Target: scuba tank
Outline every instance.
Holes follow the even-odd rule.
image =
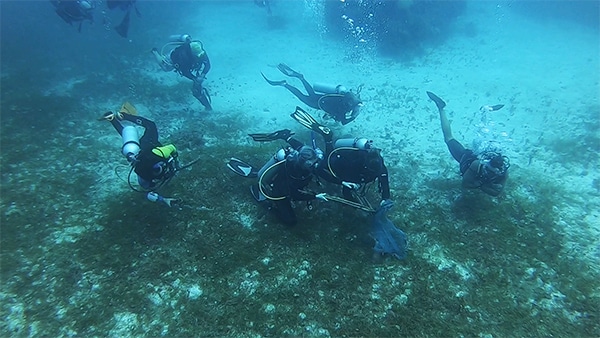
[[[334,85],[322,83],[314,83],[313,86],[314,91],[317,92],[328,94],[340,94],[346,92],[348,92],[347,88],[342,85]]]
[[[170,42],[185,43],[191,42],[192,40],[191,36],[187,34],[183,34],[179,35],[173,35],[169,36],[169,40]]]
[[[372,148],[373,141],[365,138],[355,138],[353,139],[350,138],[346,139],[338,139],[335,143],[333,148],[348,147],[360,149],[368,149]]]
[[[135,126],[124,126],[122,132],[121,131],[123,144],[122,147],[122,154],[129,159],[131,156],[135,156],[140,152],[139,136],[137,130]]]

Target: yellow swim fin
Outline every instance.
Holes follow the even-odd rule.
[[[135,107],[131,104],[128,102],[124,102],[119,111],[121,113],[125,113],[131,115],[137,115],[137,111]]]

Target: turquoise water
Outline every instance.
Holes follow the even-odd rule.
[[[598,22],[593,3],[464,2],[450,8],[414,1],[388,2],[384,9],[371,2],[351,2],[344,8],[338,2],[300,1],[272,1],[272,14],[248,1],[244,2],[139,2],[140,17],[132,14],[128,38],[119,37],[112,28],[123,18],[123,12],[106,10],[99,2],[94,23],[83,22],[81,33],[58,18],[49,2],[2,2],[0,173],[1,336],[599,336],[599,273],[600,131]],[[409,238],[408,258],[374,257],[368,214],[335,203],[316,201],[312,212],[297,202],[298,226],[287,229],[250,197],[250,182],[229,172],[225,165],[232,155],[262,165],[282,144],[255,144],[246,134],[288,128],[307,141],[311,135],[288,116],[300,102],[284,90],[266,85],[259,73],[281,78],[273,64],[285,62],[314,82],[342,83],[354,89],[363,84],[364,112],[346,127],[309,110],[339,136],[368,136],[381,148],[388,167],[394,206],[388,216]],[[108,123],[95,120],[106,111],[118,109],[125,100],[134,104],[140,114],[156,121],[163,142],[174,142],[184,163],[201,155],[202,161],[177,176],[161,193],[183,200],[177,208],[153,204],[126,186],[127,163],[120,153],[121,140]],[[505,191],[499,198],[461,189],[458,167],[444,146],[436,110],[424,93],[428,89],[445,98],[455,137],[469,147],[489,139],[498,141],[511,159],[511,173]],[[190,93],[190,82],[174,73],[161,73],[149,50],[164,45],[169,35],[183,33],[202,39],[213,66],[205,83],[213,99],[214,112],[205,112]],[[399,9],[411,12],[406,27],[381,19]],[[480,105],[505,104],[495,115],[480,115]],[[379,203],[374,186],[368,198]]]

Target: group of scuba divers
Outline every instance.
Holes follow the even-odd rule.
[[[54,7],[55,13],[67,23],[71,25],[76,24],[79,32],[81,32],[83,23],[87,21],[94,24],[94,12],[99,8],[101,3],[105,2],[107,7],[110,11],[115,10],[123,10],[125,14],[119,24],[113,28],[122,37],[127,38],[129,30],[131,10],[133,9],[138,17],[142,17],[136,5],[136,0],[108,0],[104,1],[96,0],[49,0]],[[108,25],[109,18],[103,10],[103,24]]]
[[[297,107],[290,116],[303,126],[311,130],[312,142],[307,144],[293,137],[294,133],[288,128],[269,133],[249,134],[254,141],[263,142],[281,140],[288,144],[278,151],[260,168],[251,165],[237,158],[231,158],[227,164],[228,168],[238,175],[256,180],[249,190],[256,201],[266,204],[281,222],[287,225],[295,225],[297,221],[293,206],[294,201],[305,201],[310,208],[310,201],[317,199],[337,202],[370,212],[389,208],[393,205],[390,192],[388,172],[380,150],[368,139],[359,137],[335,139],[331,129],[319,123],[304,109]],[[161,196],[157,191],[170,181],[179,171],[194,164],[199,158],[184,165],[179,162],[176,146],[170,144],[164,145],[160,143],[155,122],[138,115],[131,104],[125,103],[118,112],[107,112],[99,120],[108,120],[123,139],[122,154],[132,166],[127,180],[132,189],[145,192],[148,200],[171,206],[177,203],[176,199]],[[464,147],[452,134],[449,122],[445,112],[446,103],[434,93],[426,92],[438,110],[445,142],[452,156],[459,164],[463,187],[480,190],[492,196],[498,196],[502,191],[508,176],[509,159],[496,150],[477,153]],[[284,87],[309,107],[322,111],[329,117],[344,125],[356,119],[363,104],[360,98],[360,86],[356,92],[339,85],[310,84],[303,75],[284,64],[278,64],[277,69],[286,76],[298,79],[303,84],[306,94],[285,80],[275,81],[263,76],[269,85]],[[210,61],[201,43],[188,35],[176,36],[161,50],[151,50],[163,71],[174,71],[193,81],[192,93],[208,110],[212,110],[211,101],[207,91],[202,85],[210,68]],[[308,186],[314,179],[321,187],[321,179],[341,188],[342,195],[311,191]],[[367,190],[375,183],[382,200],[376,210],[366,199]],[[501,109],[504,105],[482,106],[481,111],[487,112]],[[317,145],[315,135],[320,135],[325,145],[324,153]],[[130,180],[132,172],[136,174],[139,187],[134,187]],[[145,132],[139,137],[135,125],[143,127]]]

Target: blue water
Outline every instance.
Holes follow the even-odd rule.
[[[132,10],[127,39],[114,30],[126,13],[96,1],[93,22],[69,25],[56,14],[50,1],[1,1],[0,81],[0,336],[595,336],[599,336],[600,239],[600,61],[599,4],[594,1],[463,1],[279,1],[271,1],[271,13],[251,1],[138,1],[139,16]],[[297,227],[285,228],[248,194],[251,181],[231,174],[224,165],[231,156],[260,165],[283,145],[277,142],[256,144],[246,134],[289,128],[305,141],[311,134],[288,116],[300,102],[286,90],[267,85],[259,73],[278,80],[285,78],[274,66],[282,62],[303,73],[308,80],[362,89],[363,109],[357,119],[345,127],[302,105],[339,137],[369,137],[382,152],[389,171],[393,207],[386,216],[405,233],[410,247],[403,261],[388,257],[374,261],[368,214],[337,203],[314,201],[312,211],[296,202]],[[121,153],[121,140],[108,123],[96,121],[106,111],[118,109],[125,100],[156,122],[162,142],[177,145],[182,163],[201,157],[199,163],[178,174],[162,193],[182,201],[173,209],[149,202],[125,183],[129,168]],[[432,91],[444,98],[455,138],[470,149],[499,148],[511,159],[510,177],[502,195],[497,198],[462,189],[458,167],[444,144],[438,114],[425,92]],[[212,96],[214,111],[208,113],[191,94],[191,82],[173,72],[162,72],[149,50],[163,47],[171,34],[189,34],[202,41],[213,65],[204,84]],[[375,185],[367,196],[375,206],[381,201]],[[499,111],[481,113],[480,106],[504,104]],[[338,194],[337,187],[315,186],[311,188]]]

